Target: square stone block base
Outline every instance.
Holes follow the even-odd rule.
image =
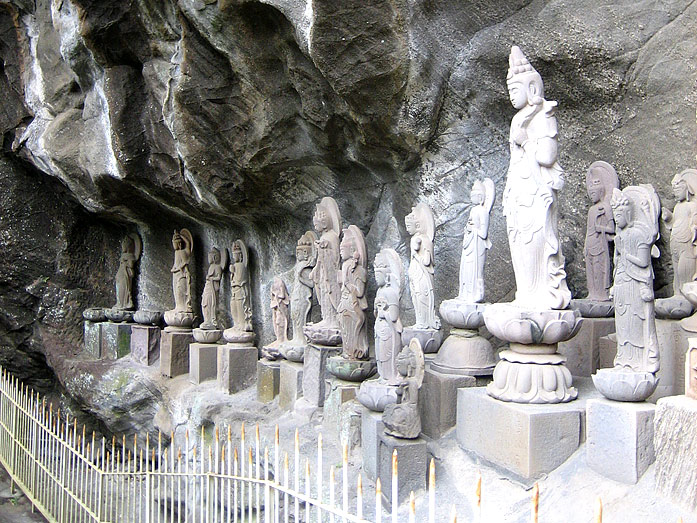
[[[422,386],[419,396],[419,403],[421,414],[422,434],[433,439],[439,439],[450,429],[455,426],[457,407],[457,389],[476,386],[476,378],[472,376],[445,374],[432,370],[429,365],[426,369]]]
[[[189,372],[189,356],[190,344],[193,343],[193,336],[191,330],[179,331],[168,331],[164,330],[161,334],[160,348],[161,352],[160,357],[160,370],[162,375],[169,377],[175,377]]]
[[[271,362],[263,359],[257,361],[257,399],[262,402],[267,403],[271,402],[279,393],[280,371],[280,362]]]
[[[142,365],[149,366],[154,364],[159,359],[161,333],[161,329],[156,326],[134,325],[131,330],[131,358],[136,362]]]
[[[282,409],[293,410],[295,403],[302,395],[303,364],[299,362],[294,362],[282,360],[280,364],[279,399],[279,405]]]
[[[331,347],[313,344],[308,344],[305,350],[303,366],[303,396],[306,401],[312,405],[322,407],[324,404],[326,393],[326,381],[330,376],[327,370],[327,359],[340,353],[341,347]]]
[[[382,413],[372,411],[365,407],[361,407],[361,444],[363,469],[370,479],[376,481],[377,468],[379,461],[378,455],[380,447],[380,436],[384,434],[384,425],[382,422]]]
[[[617,341],[616,334],[613,333],[598,339],[599,361],[599,368],[612,368],[614,365],[614,359],[617,353]]]
[[[655,475],[656,488],[658,492],[693,512],[697,511],[697,400],[684,396],[675,396],[660,399],[657,404],[654,421]]]
[[[118,359],[127,355],[130,353],[131,335],[131,330],[134,324],[126,323],[101,322],[101,349],[100,353],[102,358],[111,359]]]
[[[566,366],[573,376],[582,376],[589,377],[600,368],[599,338],[615,332],[615,321],[613,316],[609,318],[584,318],[581,328],[577,334],[572,339],[558,344],[558,352],[567,358]]]
[[[622,483],[635,484],[654,460],[654,452],[653,439],[654,429],[653,425],[655,405],[644,402],[638,403],[620,402],[603,399],[594,399],[587,402],[587,430],[586,457],[589,467],[601,475]]]
[[[101,330],[102,322],[93,322],[85,320],[83,330],[83,337],[85,349],[89,354],[96,358],[101,358]]]
[[[349,445],[349,450],[355,443],[360,444],[360,436],[357,442],[354,432],[360,432],[360,420],[358,417],[354,420],[353,411],[359,412],[359,409],[353,405],[349,405],[356,397],[360,383],[345,381],[332,376],[327,381],[326,386],[328,390],[324,405],[324,413],[323,422],[331,426],[340,436],[343,432],[345,437],[343,440]],[[348,426],[353,420],[356,424],[355,428]],[[359,413],[354,416],[360,416]]]
[[[220,388],[229,394],[236,393],[247,388],[253,384],[256,377],[258,356],[258,351],[256,347],[252,345],[234,344],[218,345],[217,370],[217,377]]]
[[[397,451],[398,467],[398,506],[408,502],[411,490],[415,493],[426,488],[427,464],[428,454],[426,442],[420,438],[411,440],[405,439],[400,439],[381,433],[379,437],[378,462],[378,475],[382,484],[383,502],[389,510],[393,503],[392,496],[392,456],[395,449]]]
[[[217,357],[219,344],[191,343],[189,351],[189,378],[192,383],[199,384],[204,381],[209,380],[216,379],[217,375]]]
[[[589,379],[576,379],[573,384],[579,389],[579,399],[570,402],[550,405],[533,405],[499,401],[487,395],[484,387],[458,389],[457,414],[457,441],[462,448],[511,473],[514,478],[527,483],[557,468],[576,450],[584,439],[586,399],[600,397]]]

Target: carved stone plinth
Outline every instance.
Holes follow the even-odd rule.
[[[131,331],[131,358],[137,363],[147,366],[153,365],[160,358],[160,350],[161,330],[159,327],[150,325],[133,325]]]
[[[160,370],[162,375],[172,378],[189,372],[189,348],[191,343],[193,343],[193,338],[191,330],[187,331],[167,331],[166,329],[161,333],[160,348]]]
[[[433,439],[439,439],[456,424],[457,389],[477,386],[477,380],[474,376],[450,374],[444,374],[434,370],[431,363],[426,369],[420,393],[420,405],[422,430],[423,434]]]
[[[584,318],[608,318],[614,316],[614,302],[610,300],[606,301],[587,299],[572,299],[569,305],[570,309],[578,310]]]
[[[656,318],[667,319],[681,319],[686,318],[692,314],[693,310],[693,306],[683,295],[655,300],[655,310]]]
[[[397,402],[397,392],[398,386],[389,384],[379,378],[364,381],[361,385],[356,399],[365,407],[375,412],[383,412],[386,406]]]
[[[315,324],[313,323],[309,323],[304,326],[303,331],[308,340],[308,342],[314,345],[331,346],[339,346],[342,342],[340,330],[338,326],[328,326],[321,323]]]
[[[216,379],[217,373],[217,360],[218,344],[196,343],[190,344],[190,351],[189,378],[192,383],[198,384],[208,380]]]
[[[186,311],[169,310],[164,313],[165,324],[166,323],[165,331],[169,332],[184,331],[190,331],[192,325],[194,320],[194,313]]]
[[[222,330],[196,328],[198,329],[193,329],[193,337],[196,342],[203,344],[215,344],[221,339],[223,332]]]
[[[558,352],[567,359],[566,366],[573,376],[580,376],[589,377],[601,367],[599,339],[615,331],[615,324],[614,317],[604,318],[585,318],[580,329],[574,337],[558,344]],[[611,360],[606,366],[607,368],[612,366]]]
[[[292,410],[296,401],[303,396],[302,384],[303,374],[303,364],[298,362],[286,361],[280,361],[279,396],[279,407],[288,410]]]
[[[238,329],[233,327],[223,330],[223,336],[224,340],[230,344],[235,344],[248,346],[253,345],[256,337],[254,332]]]
[[[427,464],[428,451],[426,441],[420,438],[414,439],[398,439],[382,433],[379,437],[378,446],[377,461],[378,476],[381,480],[383,497],[383,504],[389,511],[394,501],[399,505],[407,503],[411,492],[417,493],[426,488]],[[398,464],[398,500],[392,500],[392,455],[394,450],[397,450]]]
[[[328,390],[324,405],[324,413],[323,422],[328,425],[331,425],[333,429],[338,434],[347,429],[347,434],[352,431],[343,425],[351,422],[351,414],[356,404],[355,400],[358,390],[358,385],[354,382],[347,381],[332,377],[327,382]],[[358,419],[355,429],[360,433],[360,419]]]
[[[377,367],[376,363],[374,359],[360,360],[349,359],[342,356],[333,356],[328,359],[327,366],[327,370],[334,376],[339,379],[354,382],[361,382],[375,374]]]
[[[98,359],[101,357],[101,330],[102,322],[96,322],[85,320],[83,323],[83,334],[84,346],[87,353]]]
[[[262,359],[257,362],[257,398],[260,402],[267,403],[271,402],[279,394],[280,372],[280,362],[273,362]]]
[[[157,311],[144,309],[140,309],[133,314],[133,320],[137,323],[143,325],[159,326],[163,320],[164,314],[162,311]]]
[[[361,407],[361,448],[363,469],[370,479],[375,481],[377,477],[378,462],[380,461],[379,456],[380,444],[379,446],[380,437],[384,432],[384,425],[382,422],[382,415],[365,407]]]
[[[218,345],[217,370],[217,378],[220,388],[225,392],[229,394],[233,394],[245,389],[252,385],[256,377],[258,354],[258,349],[252,345],[236,344],[230,343],[225,345]]]
[[[282,356],[287,360],[293,362],[297,362],[302,363],[303,361],[306,345],[294,345],[289,342],[281,345],[280,350]]]
[[[420,342],[424,354],[437,353],[442,343],[442,331],[439,329],[424,329],[413,327],[404,327],[402,334],[402,346],[407,346],[412,339],[415,338]]]
[[[108,321],[101,324],[101,349],[100,353],[102,358],[111,359],[118,359],[127,355],[130,353],[130,349],[131,329],[134,324],[126,323],[116,323]]]
[[[320,407],[324,405],[326,388],[326,380],[329,376],[327,369],[327,361],[330,356],[335,356],[341,352],[341,347],[311,344],[306,347],[303,365],[303,399],[313,406]]]
[[[586,458],[589,467],[599,474],[622,483],[635,484],[655,459],[653,439],[654,433],[654,414],[656,407],[649,403],[632,403],[613,401],[602,398],[587,401],[587,427]]]

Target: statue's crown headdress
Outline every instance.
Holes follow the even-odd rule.
[[[612,208],[617,209],[623,207],[630,207],[630,201],[628,197],[620,190],[616,188],[613,188],[612,198],[610,203]]]

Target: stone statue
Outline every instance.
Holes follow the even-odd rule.
[[[410,290],[416,317],[415,329],[431,329],[438,330],[440,326],[440,321],[435,312],[434,273],[434,248],[435,222],[431,209],[425,204],[420,202],[405,219],[406,229],[411,236],[410,245],[411,257],[408,272]]]
[[[313,342],[325,345],[337,345],[341,342],[337,314],[337,309],[341,293],[339,280],[340,268],[339,236],[341,228],[341,218],[338,207],[334,199],[330,197],[325,197],[317,204],[313,222],[315,229],[321,237],[316,241],[317,255],[317,261],[310,274],[321,310],[322,320],[317,324],[308,323],[304,328],[305,335]]]
[[[209,252],[208,257],[209,265],[201,301],[202,311],[204,320],[200,328],[206,330],[213,330],[219,328],[217,316],[219,297],[220,284],[223,272],[227,263],[227,257],[225,249],[222,257],[221,252],[218,248],[213,247]]]
[[[612,369],[601,369],[592,377],[597,389],[607,398],[619,401],[643,401],[653,393],[658,381],[655,375],[659,368],[659,348],[655,324],[652,257],[658,257],[658,251],[654,244],[659,235],[658,220],[660,213],[660,199],[651,185],[629,186],[622,191],[614,188],[611,203],[616,226],[614,265],[614,284],[610,292],[615,304],[615,316],[617,343],[617,352]]]
[[[378,287],[374,302],[374,311],[375,319],[374,330],[375,352],[379,377],[362,383],[357,396],[358,401],[371,410],[382,412],[387,404],[396,403],[398,386],[401,380],[397,367],[397,357],[402,347],[402,326],[399,307],[402,287],[403,273],[402,263],[398,254],[394,249],[384,248],[376,256],[374,262],[375,277]]]
[[[511,157],[503,199],[503,213],[506,218],[510,250],[517,288],[515,301],[517,305],[541,309],[565,309],[571,298],[567,285],[562,252],[557,230],[558,208],[557,193],[563,186],[562,169],[558,162],[557,121],[555,116],[556,102],[544,100],[544,86],[540,76],[517,46],[513,46],[510,55],[507,82],[511,103],[518,111],[512,120],[510,131],[510,149]]]
[[[673,212],[664,207],[662,211],[662,217],[666,226],[671,232],[670,243],[673,271],[673,297],[656,301],[656,313],[658,317],[677,319],[686,317],[692,313],[693,309],[691,304],[683,294],[682,289],[683,285],[694,280],[695,272],[697,268],[697,196],[697,169],[687,169],[674,176],[671,184],[676,202]]]
[[[509,349],[501,352],[493,374],[493,380],[487,387],[487,394],[502,401],[539,404],[573,401],[579,393],[572,385],[572,375],[565,365],[565,358],[556,352],[558,343],[569,339],[577,333],[582,323],[581,312],[567,308],[571,297],[567,285],[562,252],[557,230],[558,214],[557,192],[563,187],[562,169],[558,162],[557,123],[555,115],[556,102],[545,101],[543,80],[517,46],[513,46],[510,53],[507,83],[510,100],[517,112],[512,119],[510,131],[510,161],[503,198],[503,207],[516,285],[514,302],[488,305],[483,312],[486,327],[494,336],[509,342]]]
[[[367,265],[365,244],[363,234],[357,226],[351,224],[343,233],[343,238],[340,245],[340,253],[342,262],[341,273],[341,297],[337,308],[343,344],[343,357],[349,359],[365,359],[368,354],[368,347],[366,317],[365,311],[368,307],[367,299],[365,295],[367,280]]]
[[[233,329],[239,331],[252,332],[252,318],[251,295],[249,284],[248,253],[246,246],[242,240],[238,239],[233,243],[232,252],[232,261],[230,269],[231,275],[231,288],[230,309],[233,322]]]
[[[193,261],[193,238],[191,232],[186,228],[179,231],[174,231],[172,242],[174,250],[174,262],[171,269],[173,290],[175,305],[174,309],[165,312],[165,321],[168,326],[168,330],[190,328],[193,323],[194,317],[192,306],[192,290],[191,265]]]
[[[609,292],[611,281],[610,253],[609,245],[615,234],[615,225],[610,204],[613,189],[619,188],[619,181],[615,169],[609,164],[603,161],[595,161],[589,168],[586,175],[586,185],[589,197],[593,203],[588,212],[586,235],[584,249],[589,300],[610,301]]]
[[[113,308],[123,310],[129,310],[134,308],[133,291],[133,280],[135,273],[135,266],[140,257],[142,249],[142,244],[140,238],[137,234],[133,233],[123,238],[121,246],[122,250],[118,268],[115,279],[116,295],[116,303]]]
[[[487,250],[492,246],[488,236],[490,214],[495,196],[495,188],[494,183],[489,177],[482,181],[478,180],[474,182],[471,192],[471,200],[473,205],[465,229],[463,241],[463,250],[461,258],[459,281],[460,288],[459,293],[459,298],[470,303],[482,302],[484,298],[484,268]]]
[[[410,439],[418,438],[421,431],[421,420],[418,402],[419,390],[423,382],[425,367],[424,355],[419,342],[415,337],[399,354],[397,361],[398,370],[402,378],[398,392],[399,399],[397,403],[386,406],[382,418],[386,434],[399,438]]]
[[[697,400],[697,346],[693,346],[691,342],[687,352],[686,358],[685,393],[687,396]]]
[[[296,263],[294,269],[294,282],[292,291],[290,312],[293,331],[293,336],[291,340],[281,346],[280,350],[284,357],[292,361],[303,361],[304,351],[307,341],[303,329],[308,320],[311,309],[314,283],[310,274],[316,263],[317,257],[316,245],[317,237],[313,231],[308,231],[297,241],[296,252]]]
[[[262,348],[262,354],[266,359],[273,360],[278,359],[281,355],[278,348],[283,344],[287,342],[287,332],[289,320],[289,311],[290,297],[286,286],[283,280],[279,277],[275,277],[271,287],[271,294],[270,305],[272,313],[272,324],[276,338],[271,344],[267,345]]]

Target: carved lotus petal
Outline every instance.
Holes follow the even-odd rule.
[[[89,308],[83,311],[83,319],[94,322],[102,322],[106,320],[106,316],[103,308]]]
[[[618,371],[617,369],[602,369],[592,376],[594,383],[599,392],[609,399],[617,401],[634,402],[645,401],[656,389],[659,379],[650,373],[644,372]]]
[[[486,304],[476,303],[470,303],[457,299],[453,299],[442,302],[439,310],[442,317],[447,323],[457,328],[470,329],[476,329],[484,325],[483,312]]]
[[[559,310],[548,310],[536,311],[522,308],[509,304],[495,304],[488,307],[484,312],[484,316],[487,327],[492,334],[506,341],[523,344],[552,344],[569,339],[579,330],[582,320],[580,312],[571,309]]]

